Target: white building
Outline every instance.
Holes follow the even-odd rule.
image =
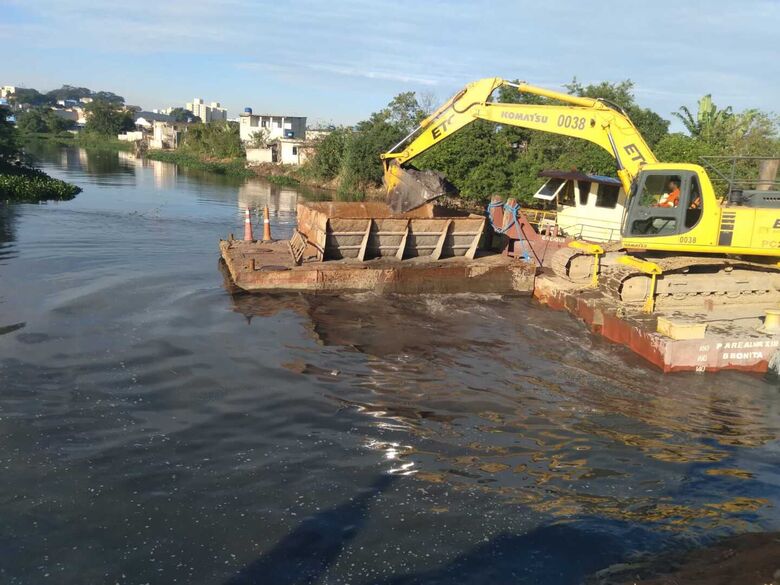
[[[191,112],[195,115],[199,117],[202,122],[205,123],[227,120],[227,110],[221,107],[219,102],[213,102],[209,105],[205,104],[202,98],[194,98],[193,102],[185,104],[185,109]]]
[[[264,114],[260,115],[253,114],[250,108],[246,108],[239,121],[240,139],[247,146],[254,141],[257,136],[262,136],[265,145],[258,148],[246,148],[247,163],[273,163],[298,165],[305,161],[305,154],[302,149],[306,138],[306,117]]]
[[[243,143],[250,142],[256,133],[261,132],[265,134],[266,140],[271,141],[280,138],[306,140],[306,117],[263,114],[264,115],[255,115],[249,107],[240,115],[240,137]]]
[[[14,86],[7,85],[0,87],[0,98],[8,98],[12,96],[12,95],[16,93],[16,87]]]

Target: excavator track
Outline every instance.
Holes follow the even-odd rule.
[[[681,256],[651,260],[663,270],[657,281],[655,299],[655,307],[661,309],[670,309],[714,305],[739,305],[760,302],[780,302],[780,269],[773,266],[746,261],[721,258],[709,258]],[[651,288],[651,277],[628,266],[613,264],[602,268],[599,285],[603,292],[615,299],[630,305],[644,303]]]
[[[590,279],[593,261],[591,257],[573,248],[561,248],[555,252],[550,262],[550,266],[556,275],[566,280],[576,283],[581,283],[586,282]]]

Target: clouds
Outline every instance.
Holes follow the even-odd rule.
[[[767,74],[766,62],[776,60],[775,40],[780,26],[780,3],[767,0],[688,2],[661,0],[648,4],[562,0],[549,4],[512,0],[481,1],[339,0],[289,0],[285,2],[260,0],[137,0],[121,4],[104,0],[6,0],[0,36],[38,64],[38,75],[51,79],[47,86],[88,78],[124,79],[128,87],[110,87],[149,107],[164,105],[149,100],[176,99],[205,91],[232,109],[252,104],[278,110],[288,102],[314,116],[354,122],[384,104],[396,93],[406,90],[433,90],[443,98],[472,79],[494,75],[524,79],[540,85],[560,86],[576,75],[583,81],[634,79],[641,102],[665,114],[707,92],[720,103],[772,109],[777,101],[780,81]],[[31,68],[12,63],[6,82],[23,83]],[[113,64],[125,68],[125,76],[108,74]],[[304,90],[317,94],[306,103]]]

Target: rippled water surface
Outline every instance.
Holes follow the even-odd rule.
[[[266,583],[270,584],[577,583],[593,572],[638,553],[701,544],[731,533],[780,529],[780,392],[775,382],[742,374],[663,376],[623,349],[590,336],[580,323],[521,298],[493,296],[376,297],[369,294],[336,296],[230,296],[218,264],[217,239],[241,230],[240,206],[270,204],[275,237],[285,237],[294,226],[295,190],[186,172],[164,163],[137,161],[123,154],[40,147],[36,152],[48,172],[81,185],[85,191],[71,202],[0,207],[0,580],[5,583]]]

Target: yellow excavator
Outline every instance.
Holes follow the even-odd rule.
[[[616,159],[618,177],[629,196],[621,228],[621,241],[615,246],[580,245],[557,251],[552,266],[557,275],[576,282],[599,281],[600,285],[617,298],[628,303],[677,305],[732,302],[736,297],[745,302],[780,300],[780,196],[774,176],[762,185],[729,185],[727,195],[718,198],[706,170],[701,165],[660,163],[624,110],[604,99],[580,97],[498,78],[486,78],[469,84],[419,124],[413,132],[382,156],[389,205],[398,212],[414,209],[443,195],[446,189],[440,175],[416,170],[408,162],[477,119],[584,139],[602,147]],[[549,98],[544,105],[490,101],[493,93],[501,86],[515,87],[520,93]]]

